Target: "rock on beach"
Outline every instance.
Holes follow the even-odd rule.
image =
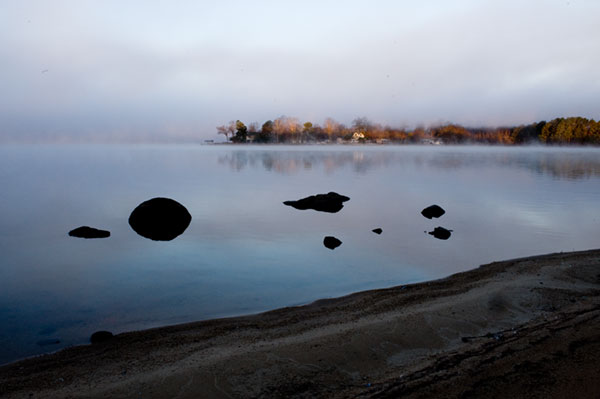
[[[90,338],[90,342],[93,344],[96,344],[108,341],[114,337],[112,333],[108,331],[97,331],[92,334]]]

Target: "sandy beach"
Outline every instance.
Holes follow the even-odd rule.
[[[0,367],[0,397],[9,398],[249,398],[319,397],[334,398],[358,397],[389,398],[403,397],[520,398],[600,398],[600,249],[580,252],[553,254],[492,263],[436,281],[362,292],[339,298],[318,301],[305,306],[280,309],[256,315],[199,322],[121,334],[104,343],[77,347]]]

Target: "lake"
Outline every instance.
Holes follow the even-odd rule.
[[[600,148],[401,146],[79,145],[3,145],[0,152],[0,363],[87,342],[94,331],[108,330],[114,333],[210,318],[253,313],[358,291],[436,279],[492,261],[553,252],[600,248]],[[185,233],[171,241],[151,241],[136,234],[128,224],[128,216],[139,203],[154,197],[170,197],[184,205],[193,217]],[[351,197],[340,212],[332,213],[293,209],[282,202],[332,191]],[[82,224],[111,231],[110,238],[89,240],[71,237],[66,233]],[[441,218],[428,220],[419,213],[433,203],[447,210]],[[453,230],[449,240],[439,240],[426,233],[438,226]],[[343,243],[333,251],[323,245],[324,236],[335,236]],[[372,232],[376,227],[384,230],[380,236]]]

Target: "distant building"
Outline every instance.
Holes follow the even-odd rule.
[[[365,136],[363,132],[354,132],[351,139],[351,143],[357,143],[363,141],[364,143],[365,139]]]
[[[421,144],[436,145],[440,145],[444,143],[440,140],[436,139],[422,139],[421,142]]]

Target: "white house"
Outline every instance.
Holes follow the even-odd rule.
[[[357,143],[361,140],[364,140],[365,138],[365,137],[364,133],[360,132],[354,132],[352,136],[351,142],[353,143]]]

